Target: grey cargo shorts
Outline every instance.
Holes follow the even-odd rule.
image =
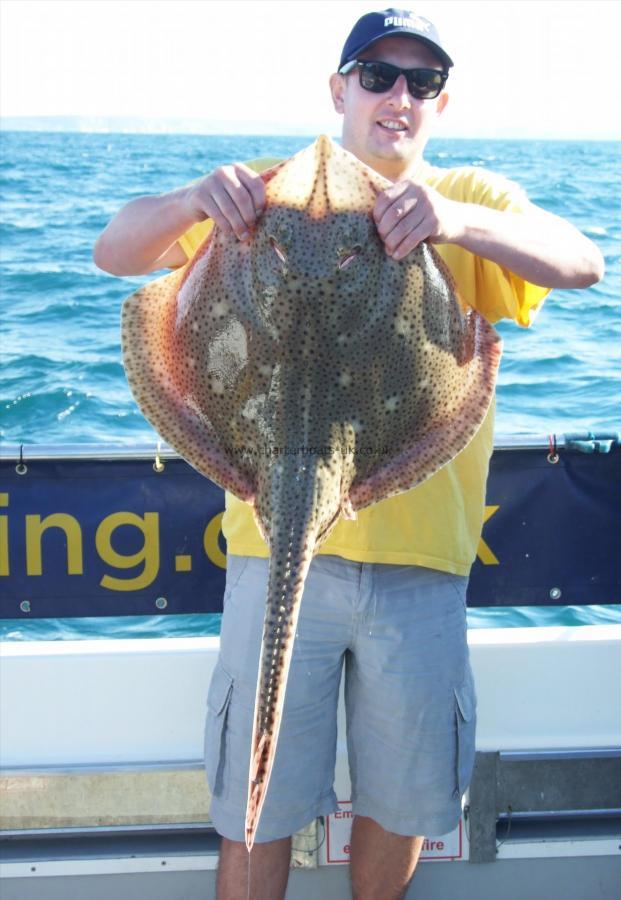
[[[442,835],[456,828],[461,812],[461,798],[471,779],[475,748],[476,699],[466,640],[466,578],[422,567],[359,563],[324,554],[313,559],[305,587],[294,649],[275,764],[256,838],[258,842],[288,837],[317,817],[337,811],[337,800],[333,787],[337,741],[337,706],[341,673],[345,671],[347,742],[354,814],[371,817],[388,831],[404,835]],[[266,594],[268,559],[229,556],[219,656],[208,693],[205,735],[205,769],[212,796],[210,816],[218,832],[231,840],[243,841],[253,714]]]

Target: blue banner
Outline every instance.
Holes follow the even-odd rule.
[[[159,473],[149,459],[31,459],[24,468],[5,458],[0,461],[0,618],[105,616],[221,612],[227,552],[220,528],[224,503],[223,492],[180,459],[167,459]],[[555,462],[545,448],[496,450],[492,458],[487,496],[486,519],[470,581],[468,600],[470,606],[607,604],[621,603],[621,449],[616,444],[606,453],[559,450]]]

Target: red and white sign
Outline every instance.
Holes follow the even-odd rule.
[[[338,811],[326,817],[325,828],[325,839],[319,850],[319,864],[340,864],[349,863],[351,827],[353,815],[351,809],[351,801],[339,801],[339,807]],[[457,827],[450,833],[437,837],[426,837],[420,857],[420,861],[460,860],[464,858],[464,847],[462,823],[461,818]]]

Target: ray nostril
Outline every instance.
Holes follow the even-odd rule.
[[[269,241],[274,251],[282,263],[287,263],[287,257],[285,252],[272,235],[269,239]]]
[[[360,254],[362,250],[361,246],[356,245],[350,250],[343,253],[340,258],[338,264],[339,269],[344,269],[350,265]]]

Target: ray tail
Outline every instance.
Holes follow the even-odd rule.
[[[318,522],[316,501],[322,466],[315,461],[302,463],[292,458],[285,458],[275,467],[271,488],[273,508],[281,510],[273,519],[267,600],[255,704],[253,734],[251,747],[245,832],[247,848],[251,850],[266,796],[275,757],[282,718],[287,683],[305,580],[317,543]],[[278,495],[283,491],[287,493],[286,502]]]

